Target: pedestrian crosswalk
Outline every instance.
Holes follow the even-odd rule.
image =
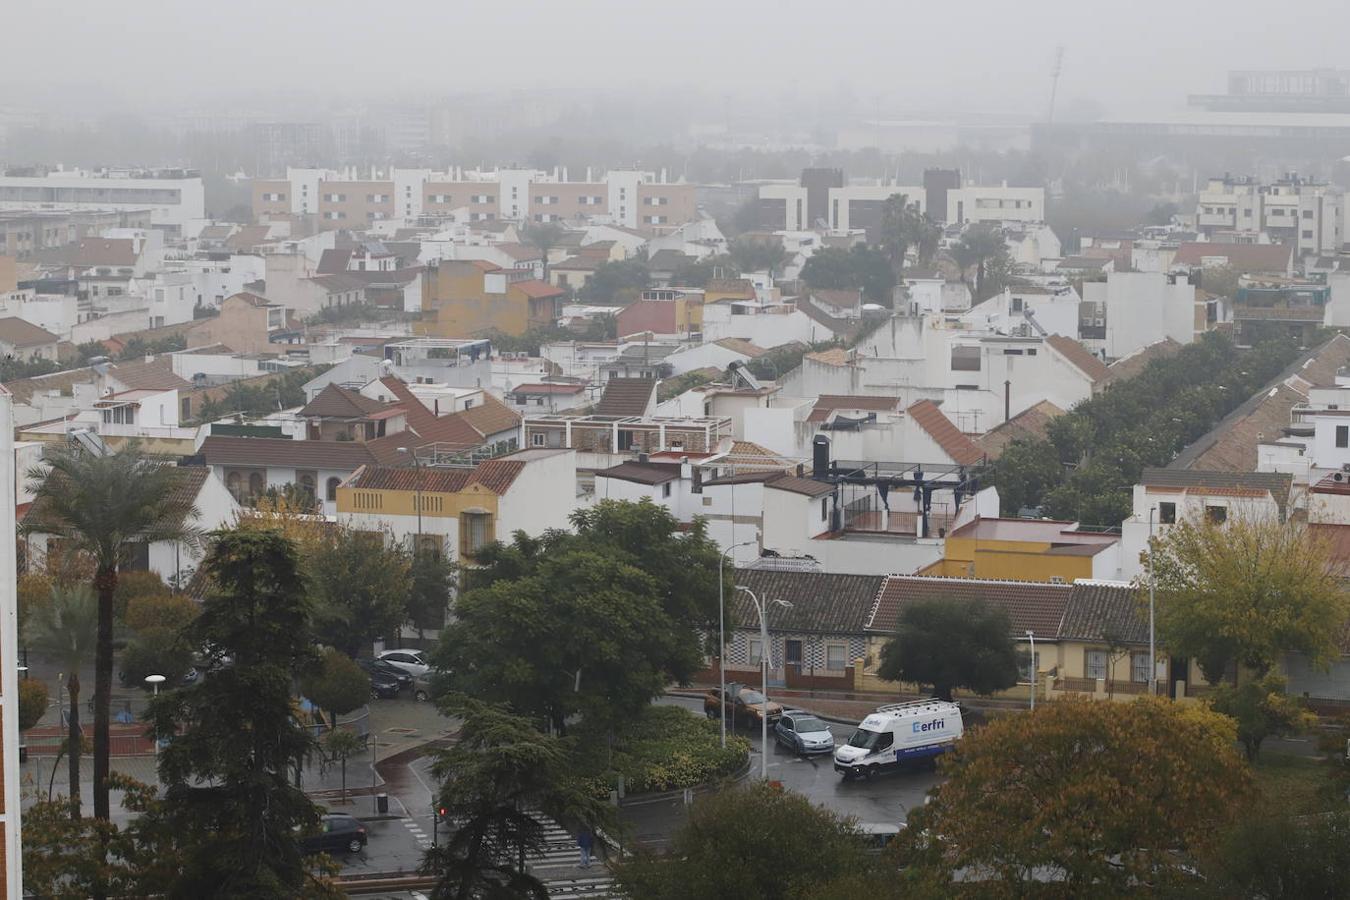
[[[421,849],[428,850],[432,848],[432,841],[420,824],[415,819],[404,819],[403,824],[413,837]]]
[[[604,900],[616,897],[613,879],[607,876],[599,876],[546,882],[550,898],[568,898],[568,900]]]

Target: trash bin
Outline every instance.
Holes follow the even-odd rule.
[[[385,793],[381,793],[376,795],[376,802],[377,814],[384,815],[388,814],[389,806],[388,795]]]

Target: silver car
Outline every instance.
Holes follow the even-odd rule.
[[[800,755],[832,754],[835,748],[834,737],[824,722],[810,713],[798,710],[786,710],[774,726],[774,734],[777,741]]]

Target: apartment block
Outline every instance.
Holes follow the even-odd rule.
[[[320,229],[361,228],[381,219],[427,216],[455,217],[461,221],[608,223],[663,235],[697,218],[696,186],[666,181],[663,174],[641,171],[610,171],[600,180],[569,181],[565,170],[509,169],[437,172],[409,169],[374,170],[363,179],[353,171],[290,169],[285,179],[257,179],[252,184],[253,215],[260,220],[314,215]]]
[[[201,175],[192,170],[170,169],[166,170],[62,170],[24,176],[0,175],[0,209],[43,209],[74,210],[91,208],[109,210],[151,210],[151,225],[180,235],[185,225],[205,218],[204,191]]]
[[[1343,243],[1345,231],[1345,194],[1338,186],[1290,173],[1271,183],[1249,176],[1224,176],[1210,179],[1198,198],[1195,214],[1197,230],[1209,236],[1228,235],[1230,240],[1258,242],[1263,235],[1271,241],[1292,245],[1299,256],[1337,252]]]

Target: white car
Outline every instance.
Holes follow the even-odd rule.
[[[402,669],[414,677],[426,675],[432,668],[420,650],[400,649],[394,650],[387,650],[379,654],[380,659]]]

